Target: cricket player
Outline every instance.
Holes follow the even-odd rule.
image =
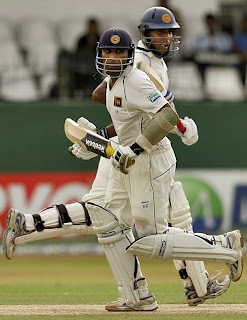
[[[132,61],[131,50],[133,51],[130,40],[128,40],[129,45],[123,44],[127,37],[126,32],[116,29],[110,29],[103,34],[98,47],[97,62],[96,66],[99,72],[108,76],[106,80],[107,85],[106,94],[106,106],[111,116],[120,144],[112,158],[114,168],[111,172],[105,200],[104,208],[88,203],[87,207],[95,227],[97,223],[94,219],[95,215],[98,220],[99,228],[101,228],[101,218],[104,210],[114,215],[123,229],[130,227],[135,223],[137,233],[141,239],[131,244],[128,250],[135,254],[142,254],[153,257],[159,255],[161,251],[148,253],[142,252],[142,245],[145,241],[145,237],[150,234],[153,242],[166,232],[184,232],[179,228],[168,228],[168,218],[170,202],[170,192],[175,171],[176,161],[170,142],[166,136],[178,122],[178,116],[161,93],[157,91],[145,73],[129,65]],[[98,233],[99,242],[103,244],[109,243],[108,236]],[[135,164],[129,169],[126,165],[129,157],[135,159]],[[183,233],[185,244],[188,235]],[[113,302],[112,307],[116,307],[118,302]],[[114,231],[107,230],[109,235]],[[156,249],[162,250],[158,244]],[[202,241],[208,240],[207,236]],[[133,248],[137,246],[137,251]],[[112,260],[108,258],[109,263]]]
[[[180,38],[174,34],[176,30],[180,28],[171,11],[163,7],[152,7],[144,12],[138,27],[140,31],[141,38],[135,51],[135,62],[144,61],[154,69],[167,89],[169,85],[168,70],[163,58],[171,57],[177,53],[179,49]],[[213,298],[222,294],[230,286],[230,280],[227,275],[220,283],[215,279],[210,279],[208,272],[206,270],[203,262],[195,261],[174,261],[176,267],[183,282],[186,297],[189,305],[194,306],[205,301],[206,299]],[[192,219],[189,204],[185,196],[181,183],[173,181],[171,185],[170,202],[171,204],[168,219],[172,226],[181,228],[185,230],[192,230]],[[187,130],[182,134],[176,125],[172,132],[180,136],[183,142],[187,145],[191,145],[197,142],[198,138],[197,126],[193,120],[186,117],[182,121]],[[105,104],[105,97],[106,83],[104,80],[101,85],[93,92],[93,100]],[[109,172],[109,161],[101,158],[98,172],[99,178],[102,172],[104,174]],[[73,154],[80,158],[84,159],[88,156],[88,152],[82,149],[78,144],[74,146]],[[172,93],[168,90],[162,93],[169,102],[174,107],[173,101],[174,97]],[[92,192],[85,200],[93,201],[90,197],[95,194],[95,189],[98,183],[102,179],[96,179]],[[102,134],[108,138],[115,133],[110,126]],[[79,122],[83,121],[80,118]]]
[[[72,225],[85,224],[89,224],[90,216],[93,217],[94,230],[99,234],[99,240],[105,248],[106,254],[109,262],[115,266],[114,274],[118,282],[121,295],[123,296],[122,300],[109,304],[107,308],[109,310],[153,310],[157,308],[157,304],[153,295],[149,293],[146,282],[139,269],[139,263],[134,255],[127,254],[134,259],[122,261],[124,259],[119,259],[119,253],[126,248],[126,239],[127,241],[127,245],[133,242],[133,237],[130,227],[133,223],[135,221],[139,235],[156,234],[163,234],[163,230],[167,230],[167,220],[164,225],[162,213],[160,216],[161,208],[166,208],[170,198],[165,197],[163,202],[157,203],[158,207],[157,216],[151,224],[151,230],[148,223],[140,222],[140,217],[137,208],[137,215],[133,217],[130,211],[134,212],[133,208],[125,208],[120,209],[118,199],[112,198],[113,191],[116,190],[115,187],[109,187],[107,195],[109,195],[105,208],[95,203],[90,203],[86,206],[89,208],[89,217],[85,213],[85,209],[82,210],[83,205],[77,202],[77,209],[74,204],[63,206],[62,205],[47,209],[40,213],[32,216],[28,223],[26,215],[16,212],[10,212],[7,219],[7,226],[4,239],[5,245],[4,247],[6,255],[10,258],[11,254],[10,245],[18,230],[20,236],[24,234],[29,235],[28,232],[35,230],[41,233],[47,227],[57,227],[65,226],[68,230]],[[120,146],[113,158],[113,163],[114,167],[121,170],[121,175],[128,172],[129,168],[125,167],[122,160],[129,156],[133,156],[136,157],[140,151],[140,155],[137,160],[143,158],[146,151],[151,151],[152,147],[153,139],[151,136],[151,146],[146,137],[150,138],[150,130],[149,128],[147,136],[140,136],[141,142],[140,144],[144,143],[143,147],[147,147],[147,150],[136,143],[133,144],[133,149],[127,151],[131,154],[125,154],[126,150],[124,147]],[[115,83],[115,77],[118,81],[125,73],[126,79],[130,79],[132,77],[127,77],[132,70],[129,69],[133,63],[133,58],[129,56],[133,47],[128,47],[128,57],[127,62],[119,60],[119,56],[109,59],[117,62],[121,61],[120,65],[114,62],[110,64],[111,69],[107,71],[101,66],[105,65],[99,60],[104,58],[99,56],[98,57],[98,71],[110,75],[111,82]],[[164,140],[161,144],[157,143],[157,153],[161,153],[159,149],[165,149],[165,151],[163,150],[168,156],[170,165],[169,172],[170,177],[167,181],[162,179],[166,190],[174,174],[176,160],[172,150],[168,141]],[[149,99],[150,103],[149,108],[153,107],[154,101],[159,100],[159,103],[163,98],[163,103],[167,104],[167,102],[157,91],[151,83],[152,90],[145,99]],[[168,127],[166,126],[168,121],[165,121],[165,131],[167,134],[169,130],[173,128],[177,119],[176,113],[167,106],[166,114],[169,109],[169,116]],[[234,233],[227,234],[226,238],[232,237],[232,242],[234,242],[238,252],[241,251],[240,247],[241,237],[237,231],[233,232]],[[111,232],[110,233],[118,235],[113,239],[108,239],[108,232],[99,233],[114,225],[112,223],[117,221],[117,231]],[[112,40],[115,46],[118,44],[118,36],[122,41],[122,37],[128,38],[125,32],[120,30],[120,35],[117,33],[112,35]],[[142,124],[145,128],[145,124],[152,118],[153,112],[149,112],[145,120],[144,116]],[[133,274],[134,276],[134,281],[132,281],[134,289],[130,290],[130,282],[126,281],[123,277],[131,276],[133,280]],[[115,95],[114,97],[115,107],[123,107],[121,99],[115,99]],[[51,215],[55,216],[54,211],[57,213],[52,226],[51,220],[48,224],[44,223],[49,220]],[[232,278],[235,282],[241,272],[241,268],[238,266],[238,275],[232,275]],[[115,215],[111,213],[112,207],[117,204],[116,212],[119,211],[119,213]],[[160,187],[159,174],[151,186],[155,187],[157,181]],[[128,212],[128,214],[124,214],[123,222],[121,222],[121,210]],[[163,116],[158,115],[157,120],[163,125]],[[148,201],[143,205],[148,208],[153,206],[151,202]],[[225,238],[218,238],[221,239],[217,242],[226,247],[226,243],[223,243]],[[161,160],[161,164],[164,165],[163,156],[154,157]],[[134,244],[129,248],[129,252],[136,249]],[[119,223],[125,227],[119,231]],[[240,253],[237,259],[238,263],[241,260]],[[105,49],[99,46],[99,51]],[[202,257],[210,260],[212,257]],[[117,49],[121,52],[122,48],[121,47]],[[115,111],[119,109],[114,109],[114,112],[118,113],[120,112]],[[137,168],[136,163],[132,168]],[[28,231],[28,224],[31,224]],[[169,121],[173,121],[175,123],[169,123]],[[150,87],[150,80],[148,79],[149,85]],[[116,172],[115,168],[112,172]],[[103,211],[105,215],[101,215]],[[114,220],[107,221],[112,218]],[[108,46],[109,44],[109,36],[108,39]],[[138,200],[138,194],[136,193],[137,198]],[[14,248],[12,242],[12,249]],[[146,82],[147,78],[143,81]],[[148,158],[150,157],[148,152]],[[169,194],[168,190],[166,193]],[[144,100],[143,103],[145,107]],[[133,270],[135,270],[134,275]]]

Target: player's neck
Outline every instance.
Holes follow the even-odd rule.
[[[110,88],[111,90],[117,80],[119,78],[111,78],[110,81]]]

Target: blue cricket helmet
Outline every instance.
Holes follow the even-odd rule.
[[[141,35],[141,39],[143,43],[153,54],[159,58],[169,58],[177,54],[179,50],[180,40],[181,37],[174,34],[175,29],[181,29],[175,18],[172,12],[168,9],[164,7],[151,7],[144,12],[141,18],[140,23],[138,27]],[[150,36],[150,30],[168,30],[173,35],[168,37],[167,36],[163,37],[162,35],[159,39],[163,39],[167,47],[165,51],[161,48],[159,49],[154,47],[159,43],[157,41],[158,37]]]
[[[144,32],[146,30],[167,29],[180,29],[180,27],[175,18],[172,12],[168,9],[164,7],[151,7],[144,12],[141,18],[140,24],[139,24],[138,28],[140,32]]]
[[[133,43],[130,34],[126,30],[119,28],[110,28],[105,31],[101,36],[96,49],[96,68],[99,74],[106,76],[109,75],[113,78],[117,78],[121,76],[124,72],[127,67],[133,65],[134,59],[134,51],[135,47]],[[128,49],[128,58],[102,58],[102,49]],[[113,64],[112,61],[117,61]]]
[[[132,49],[133,47],[133,43],[132,39],[130,35],[126,30],[119,28],[110,28],[105,31],[101,36],[99,41],[98,46],[99,49],[108,48],[115,48],[128,49]]]

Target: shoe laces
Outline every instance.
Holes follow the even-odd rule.
[[[223,269],[221,270],[216,270],[214,276],[210,278],[209,279],[208,283],[207,288],[208,293],[214,293],[217,285],[218,285],[218,283],[217,278],[218,280],[223,271]]]
[[[222,273],[224,269],[220,269],[222,270],[216,270],[214,274],[210,279],[209,277],[209,281],[213,281],[217,280]]]

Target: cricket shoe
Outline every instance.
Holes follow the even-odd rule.
[[[16,246],[15,243],[15,238],[22,235],[28,233],[25,229],[25,219],[24,214],[20,213],[18,210],[10,209],[7,216],[6,223],[6,227],[4,232],[2,241],[3,247],[3,252],[7,259],[12,259],[13,257]]]
[[[238,252],[238,257],[237,261],[233,264],[226,264],[230,270],[230,277],[231,281],[236,282],[241,278],[243,270],[243,261],[242,248],[244,244],[242,235],[240,231],[241,230],[236,230],[229,232],[224,235],[226,237],[228,245],[229,248],[234,250]]]
[[[209,277],[209,279],[207,287],[207,294],[201,297],[198,297],[195,290],[193,286],[187,287],[185,287],[185,293],[187,300],[189,306],[196,306],[203,303],[208,299],[212,299],[217,297],[221,295],[229,288],[231,281],[229,276],[223,276],[218,279],[215,279],[220,275],[220,271],[216,276],[210,279]]]
[[[151,292],[150,295],[144,298],[142,298],[141,297],[139,306],[133,307],[128,306],[125,301],[124,298],[121,297],[116,301],[111,302],[105,306],[105,309],[109,311],[119,311],[123,312],[128,311],[152,311],[157,309],[158,307],[158,305],[154,296]]]

